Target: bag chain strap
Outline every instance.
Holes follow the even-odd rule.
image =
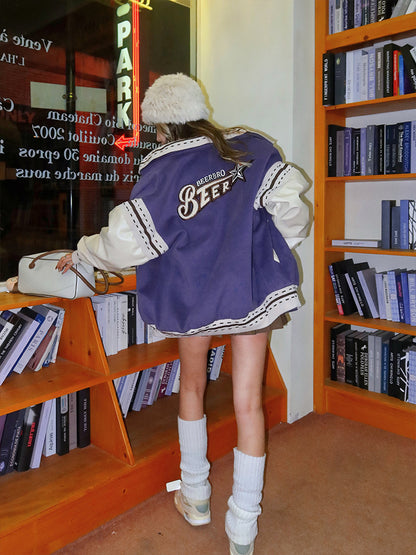
[[[97,268],[97,271],[101,273],[103,280],[98,283],[104,283],[104,289],[98,289],[91,284],[77,269],[72,266],[69,269],[81,279],[91,290],[97,294],[107,294],[110,285],[118,285],[124,282],[124,278],[122,274],[117,272],[103,270]],[[68,249],[58,249],[56,250],[52,250],[42,253],[36,257],[30,262],[29,267],[31,269],[35,268],[35,263],[42,258],[50,254],[61,253],[71,253],[75,251]],[[114,275],[118,278],[118,281],[109,281],[109,275],[110,273]]]

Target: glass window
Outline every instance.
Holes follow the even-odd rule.
[[[38,0],[15,0],[2,9],[0,47],[0,281],[17,274],[18,259],[23,255],[59,248],[74,248],[81,235],[94,233],[107,223],[108,212],[117,204],[127,199],[136,180],[139,162],[156,144],[155,127],[141,124],[139,106],[146,89],[160,74],[176,72],[195,74],[190,62],[195,59],[193,33],[192,0],[61,0]]]

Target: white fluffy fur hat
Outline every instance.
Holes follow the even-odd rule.
[[[198,84],[191,78],[181,73],[171,74],[160,76],[147,90],[141,106],[143,122],[147,124],[167,123],[183,124],[190,121],[194,121],[208,118],[209,112],[202,92]]]

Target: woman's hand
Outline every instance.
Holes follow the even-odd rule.
[[[66,273],[70,268],[74,264],[72,260],[72,253],[68,253],[59,260],[56,266],[56,270],[57,269],[63,273]]]

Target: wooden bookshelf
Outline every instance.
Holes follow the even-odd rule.
[[[91,446],[72,450],[68,455],[43,457],[40,468],[21,473],[13,472],[0,477],[2,500],[0,511],[0,554],[50,554],[165,488],[165,483],[179,477],[179,448],[177,433],[178,395],[157,400],[153,406],[139,412],[132,412],[123,420],[112,379],[178,358],[177,340],[169,339],[148,345],[136,345],[106,358],[89,298],[69,300],[0,293],[0,310],[47,303],[63,306],[66,310],[57,362],[35,373],[25,372],[8,377],[0,388],[0,414],[5,414],[68,393],[89,387],[91,394]],[[230,451],[236,444],[236,425],[232,405],[230,338],[225,336],[213,339],[212,346],[226,345],[220,379],[208,384],[206,403],[210,457],[211,462]],[[265,370],[264,409],[267,428],[286,420],[286,390],[269,348]],[[128,276],[122,286],[113,287],[112,292],[135,288],[135,276]]]
[[[322,106],[322,57],[324,53],[357,49],[381,40],[392,41],[416,35],[416,14],[410,14],[331,35],[328,35],[328,0],[315,0],[315,61],[316,73],[315,96],[315,304],[314,327],[314,406],[317,413],[331,413],[362,422],[408,437],[416,438],[416,406],[384,395],[371,392],[330,380],[330,328],[337,323],[347,323],[357,327],[386,330],[416,335],[415,327],[379,319],[365,319],[356,314],[343,317],[338,314],[328,269],[328,264],[356,253],[395,257],[400,256],[415,257],[415,251],[406,251],[345,247],[332,247],[331,240],[345,237],[345,197],[346,189],[350,183],[362,182],[364,187],[375,182],[390,183],[393,191],[395,183],[402,181],[415,181],[415,174],[344,177],[327,177],[328,151],[328,124],[345,125],[346,118],[356,116],[371,116],[388,112],[398,112],[416,108],[416,93],[400,96],[326,107]]]

